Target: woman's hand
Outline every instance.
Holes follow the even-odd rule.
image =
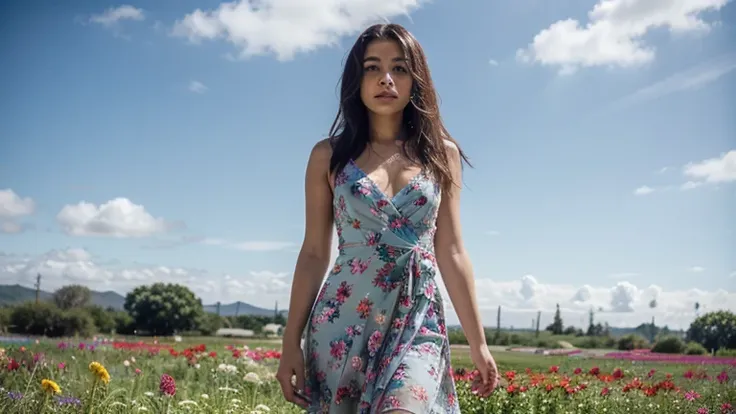
[[[276,376],[286,400],[305,408],[310,404],[304,392],[305,380],[305,367],[302,349],[300,345],[283,346],[279,365]],[[296,377],[296,381],[295,386],[292,380],[293,375]]]
[[[500,378],[496,364],[487,346],[486,345],[471,350],[471,358],[477,370],[479,375],[476,375],[471,386],[472,392],[482,397],[487,397],[491,395],[500,382]]]

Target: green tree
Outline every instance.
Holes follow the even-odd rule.
[[[556,304],[556,311],[554,316],[553,323],[547,326],[546,330],[551,332],[556,335],[562,335],[564,327],[562,322],[559,304]]]
[[[706,313],[696,318],[692,323],[687,333],[688,339],[702,345],[709,350],[718,350],[722,348],[727,348],[732,349],[736,348],[736,315],[732,312],[724,310]]]
[[[151,285],[139,286],[126,295],[124,307],[133,319],[136,329],[145,331],[155,335],[170,335],[179,332],[196,329],[197,324],[204,312],[201,300],[191,290],[184,286],[176,284],[169,284],[158,283]]]
[[[78,285],[68,285],[62,287],[54,292],[52,298],[54,302],[60,309],[65,310],[84,307],[89,303],[91,296],[91,292],[86,286]]]

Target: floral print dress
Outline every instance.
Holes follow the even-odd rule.
[[[450,352],[445,326],[443,300],[435,280],[438,274],[433,244],[441,192],[438,184],[422,171],[404,188],[390,199],[352,160],[336,177],[333,205],[339,244],[339,254],[313,305],[306,329],[304,347],[307,373],[305,391],[311,398],[310,413],[350,413],[371,414],[394,410],[418,414],[460,413],[450,365]]]

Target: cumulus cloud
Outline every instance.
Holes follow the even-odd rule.
[[[656,52],[654,47],[645,43],[645,35],[656,29],[665,28],[674,33],[701,32],[709,30],[711,26],[701,18],[702,14],[709,11],[718,10],[725,6],[729,0],[690,0],[668,1],[636,0],[600,0],[588,14],[588,22],[584,23],[572,18],[557,21],[537,34],[528,46],[517,51],[517,57],[520,61],[558,67],[561,74],[571,74],[580,68],[600,66],[635,67],[645,64],[653,60]]]
[[[97,291],[115,291],[123,295],[137,286],[154,282],[171,283],[180,283],[189,287],[207,303],[213,303],[219,300],[226,303],[239,300],[263,306],[271,306],[274,300],[288,298],[291,281],[291,274],[286,272],[252,271],[243,275],[221,274],[214,274],[202,269],[155,265],[135,264],[125,265],[113,264],[95,256],[87,250],[78,248],[71,248],[63,250],[53,250],[37,256],[4,254],[0,251],[0,284],[19,284],[32,287],[37,274],[42,274],[42,290],[51,291],[68,284],[83,284]]]
[[[35,212],[36,206],[35,201],[28,197],[22,197],[17,194],[11,189],[0,190],[0,233],[19,233],[30,226],[26,224],[19,223],[18,220],[25,216],[31,215]]]
[[[89,20],[91,23],[95,23],[107,27],[111,27],[116,25],[120,22],[125,20],[140,21],[144,20],[145,16],[143,10],[129,5],[123,5],[113,8],[109,8],[102,13],[92,15]]]
[[[135,237],[144,237],[168,231],[182,225],[152,216],[142,205],[135,204],[126,198],[116,198],[98,206],[84,201],[74,205],[67,205],[63,207],[56,217],[58,223],[66,234],[77,236],[100,236],[120,238]]]
[[[195,43],[205,40],[224,39],[234,45],[239,51],[239,58],[246,58],[251,56],[273,54],[280,60],[291,60],[296,54],[312,51],[320,47],[336,45],[343,36],[355,35],[369,24],[407,14],[417,9],[428,0],[330,0],[315,2],[308,2],[296,0],[263,0],[256,2],[245,0],[238,1],[221,3],[217,8],[209,10],[198,9],[186,15],[175,23],[171,32],[173,36],[186,38]]]
[[[736,181],[736,150],[731,150],[716,157],[711,158],[698,162],[693,162],[689,163],[683,167],[683,174],[691,180],[691,185],[697,186],[705,184],[711,184],[730,183]]]
[[[537,276],[525,275],[513,280],[476,279],[476,287],[481,315],[486,326],[495,326],[497,307],[502,306],[502,326],[526,327],[541,310],[541,326],[551,323],[556,305],[559,304],[565,324],[586,328],[589,310],[594,309],[596,321],[614,326],[636,326],[655,317],[658,324],[666,324],[675,329],[686,328],[695,316],[694,303],[701,303],[700,313],[723,308],[736,311],[736,293],[721,289],[710,291],[700,289],[678,290],[667,290],[655,285],[640,287],[628,281],[618,281],[613,286],[597,285],[576,286],[563,284],[543,283]],[[260,307],[271,308],[276,300],[285,307],[288,302],[293,276],[290,269],[270,270],[254,270],[241,274],[226,273],[216,274],[203,269],[143,264],[126,264],[98,257],[86,249],[53,250],[40,255],[26,256],[0,253],[0,284],[19,284],[31,287],[38,273],[43,274],[42,287],[49,292],[66,284],[82,283],[97,291],[113,290],[123,295],[136,286],[156,282],[181,283],[191,288],[206,303],[243,301]],[[448,323],[457,324],[458,320],[441,277],[438,284],[445,299]],[[655,309],[649,306],[654,299],[656,303]]]

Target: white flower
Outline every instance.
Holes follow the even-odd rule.
[[[126,367],[129,367],[130,366],[130,362],[128,360],[124,360],[126,361],[123,361],[123,365]]]
[[[153,397],[154,395],[154,393],[149,391],[148,391],[143,394],[149,397]]]
[[[237,371],[237,367],[233,365],[221,363],[218,367],[217,370],[221,372],[232,373],[236,373]]]
[[[261,382],[259,376],[254,372],[250,372],[245,375],[244,380],[248,382],[255,383],[259,383]]]
[[[192,405],[196,406],[198,405],[195,401],[189,400],[183,400],[178,403],[179,406],[185,406]]]
[[[255,410],[260,411],[266,412],[270,412],[270,408],[267,406],[263,404],[258,404],[255,408]]]
[[[207,394],[203,394],[199,397],[206,400],[207,399],[209,399],[209,395]]]

